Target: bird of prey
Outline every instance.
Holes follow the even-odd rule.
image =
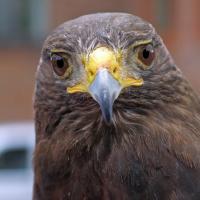
[[[175,64],[163,42],[151,24],[136,16],[124,13],[99,13],[84,16],[68,21],[56,29],[46,40],[43,47],[37,73],[34,103],[36,131],[36,146],[34,156],[34,200],[186,200],[200,200],[200,99]]]

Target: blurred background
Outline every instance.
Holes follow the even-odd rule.
[[[78,16],[90,13],[99,12],[127,12],[141,17],[152,23],[160,34],[178,66],[180,67],[195,89],[200,93],[200,80],[199,76],[200,70],[200,11],[199,13],[200,4],[199,0],[123,0],[32,0],[0,0],[0,135],[11,135],[11,136],[0,139],[0,200],[12,199],[12,197],[1,196],[1,192],[6,190],[1,188],[1,168],[6,175],[12,174],[10,170],[30,168],[30,152],[33,147],[34,139],[29,140],[34,134],[32,120],[33,120],[32,99],[35,73],[39,58],[43,40],[54,28],[65,21]],[[18,137],[24,138],[20,144],[16,143]],[[33,135],[26,139],[26,135],[20,134],[24,132]],[[26,194],[25,200],[31,199],[30,194]],[[15,200],[21,200],[24,198],[15,196]],[[32,179],[27,179],[31,188]],[[19,181],[19,175],[13,176]],[[16,131],[19,135],[13,136]],[[15,183],[12,178],[9,181]],[[29,171],[26,175],[30,177]],[[4,177],[5,181],[9,179]],[[16,157],[21,158],[16,160]],[[17,192],[22,195],[22,192]],[[7,174],[4,172],[8,170]],[[7,141],[12,140],[12,142]]]

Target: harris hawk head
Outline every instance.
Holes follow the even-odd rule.
[[[98,13],[84,16],[68,21],[56,29],[46,40],[43,47],[37,73],[34,105],[35,111],[36,137],[34,199],[134,199],[179,199],[183,198],[188,199],[197,199],[200,191],[200,135],[200,100],[175,64],[160,37],[149,23],[131,14],[119,13]]]

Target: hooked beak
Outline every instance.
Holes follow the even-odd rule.
[[[108,70],[104,68],[104,69],[99,70],[94,80],[90,86],[89,88],[89,92],[93,98],[97,101],[100,106],[102,113],[103,116],[106,122],[106,123],[110,124],[112,120],[113,104],[119,95],[122,88],[118,81],[114,79],[112,75],[108,72]]]
[[[122,89],[131,86],[141,86],[143,83],[143,79],[132,76],[133,77],[129,77],[124,69],[122,69],[122,58],[121,51],[116,52],[109,48],[103,46],[95,49],[87,56],[83,56],[83,63],[85,67],[86,77],[84,81],[77,84],[71,87],[68,87],[67,90],[68,93],[82,92],[89,92],[96,102],[97,101],[100,106],[102,113],[103,117],[107,124],[110,124],[112,121],[113,103],[117,99]],[[124,73],[121,72],[124,70]]]

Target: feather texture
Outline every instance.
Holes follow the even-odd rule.
[[[184,200],[200,200],[200,100],[174,63],[162,41],[150,24],[133,15],[118,13],[105,13],[85,16],[65,23],[53,32],[45,42],[42,53],[42,60],[38,69],[34,101],[36,132],[36,147],[34,157],[34,170],[35,174],[34,193],[33,200],[65,200],[69,199],[76,200],[92,200],[96,199],[103,200]],[[104,121],[98,104],[87,93],[66,94],[66,87],[81,77],[82,72],[77,57],[74,61],[75,69],[71,79],[61,81],[54,76],[48,59],[49,51],[53,48],[58,47],[66,48],[74,57],[83,52],[89,52],[99,44],[105,44],[117,49],[119,48],[126,52],[128,46],[139,38],[153,38],[156,48],[158,57],[153,67],[144,72],[140,72],[144,80],[144,85],[140,87],[130,87],[123,90],[114,104],[113,113],[113,124],[107,125]],[[125,59],[124,65],[128,65]]]

